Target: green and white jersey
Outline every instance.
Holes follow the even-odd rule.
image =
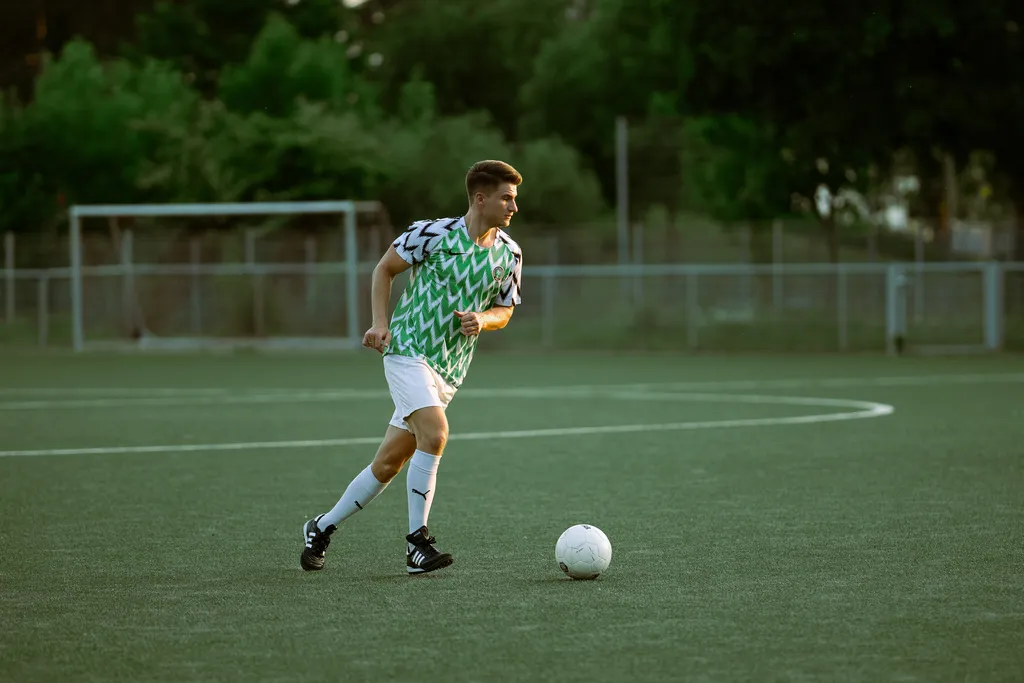
[[[386,353],[423,359],[453,386],[458,387],[465,378],[477,344],[478,336],[463,336],[455,312],[482,312],[495,305],[512,306],[520,304],[521,248],[500,228],[491,248],[484,248],[471,241],[464,217],[416,222],[392,243],[398,254],[413,266],[410,279],[395,309],[390,326],[392,338]]]

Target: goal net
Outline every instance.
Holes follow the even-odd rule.
[[[362,310],[369,299],[369,273],[393,232],[380,202],[318,201],[288,202],[142,205],[78,205],[70,208],[70,284],[72,343],[75,351],[124,348],[174,350],[220,348],[341,349],[358,347],[368,310]]]

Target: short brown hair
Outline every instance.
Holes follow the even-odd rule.
[[[472,202],[475,193],[482,190],[492,190],[501,183],[510,183],[518,186],[523,180],[519,172],[509,164],[496,160],[485,160],[475,163],[469,170],[466,177],[466,186],[468,198]]]

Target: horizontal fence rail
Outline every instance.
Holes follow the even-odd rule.
[[[656,348],[701,349],[762,348],[768,349],[877,350],[899,353],[906,348],[991,351],[1003,349],[1008,334],[1017,348],[1024,316],[1024,263],[975,262],[887,263],[528,265],[523,270],[524,302],[514,324],[485,343],[503,346],[538,345],[542,347],[627,348],[655,342]],[[369,299],[369,275],[376,263],[362,262],[353,267],[345,262],[251,263],[126,263],[79,266],[83,347],[138,343],[140,334],[167,341],[191,339],[198,346],[258,343],[286,348],[291,338],[297,347],[358,347],[346,301]],[[27,269],[5,268],[0,279],[6,327],[22,326],[22,342],[33,337],[39,345],[66,344],[65,336],[73,336],[73,268]],[[400,293],[408,274],[401,275],[393,288],[393,299]],[[640,340],[636,334],[645,328],[654,340]],[[14,343],[14,333],[1,338]]]

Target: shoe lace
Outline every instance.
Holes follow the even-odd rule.
[[[439,551],[433,547],[437,540],[432,536],[424,538],[420,543],[414,545],[426,556],[432,556],[438,554]]]
[[[322,554],[326,550],[330,543],[330,536],[316,528],[314,533],[311,534],[308,540],[309,546],[315,553]]]

